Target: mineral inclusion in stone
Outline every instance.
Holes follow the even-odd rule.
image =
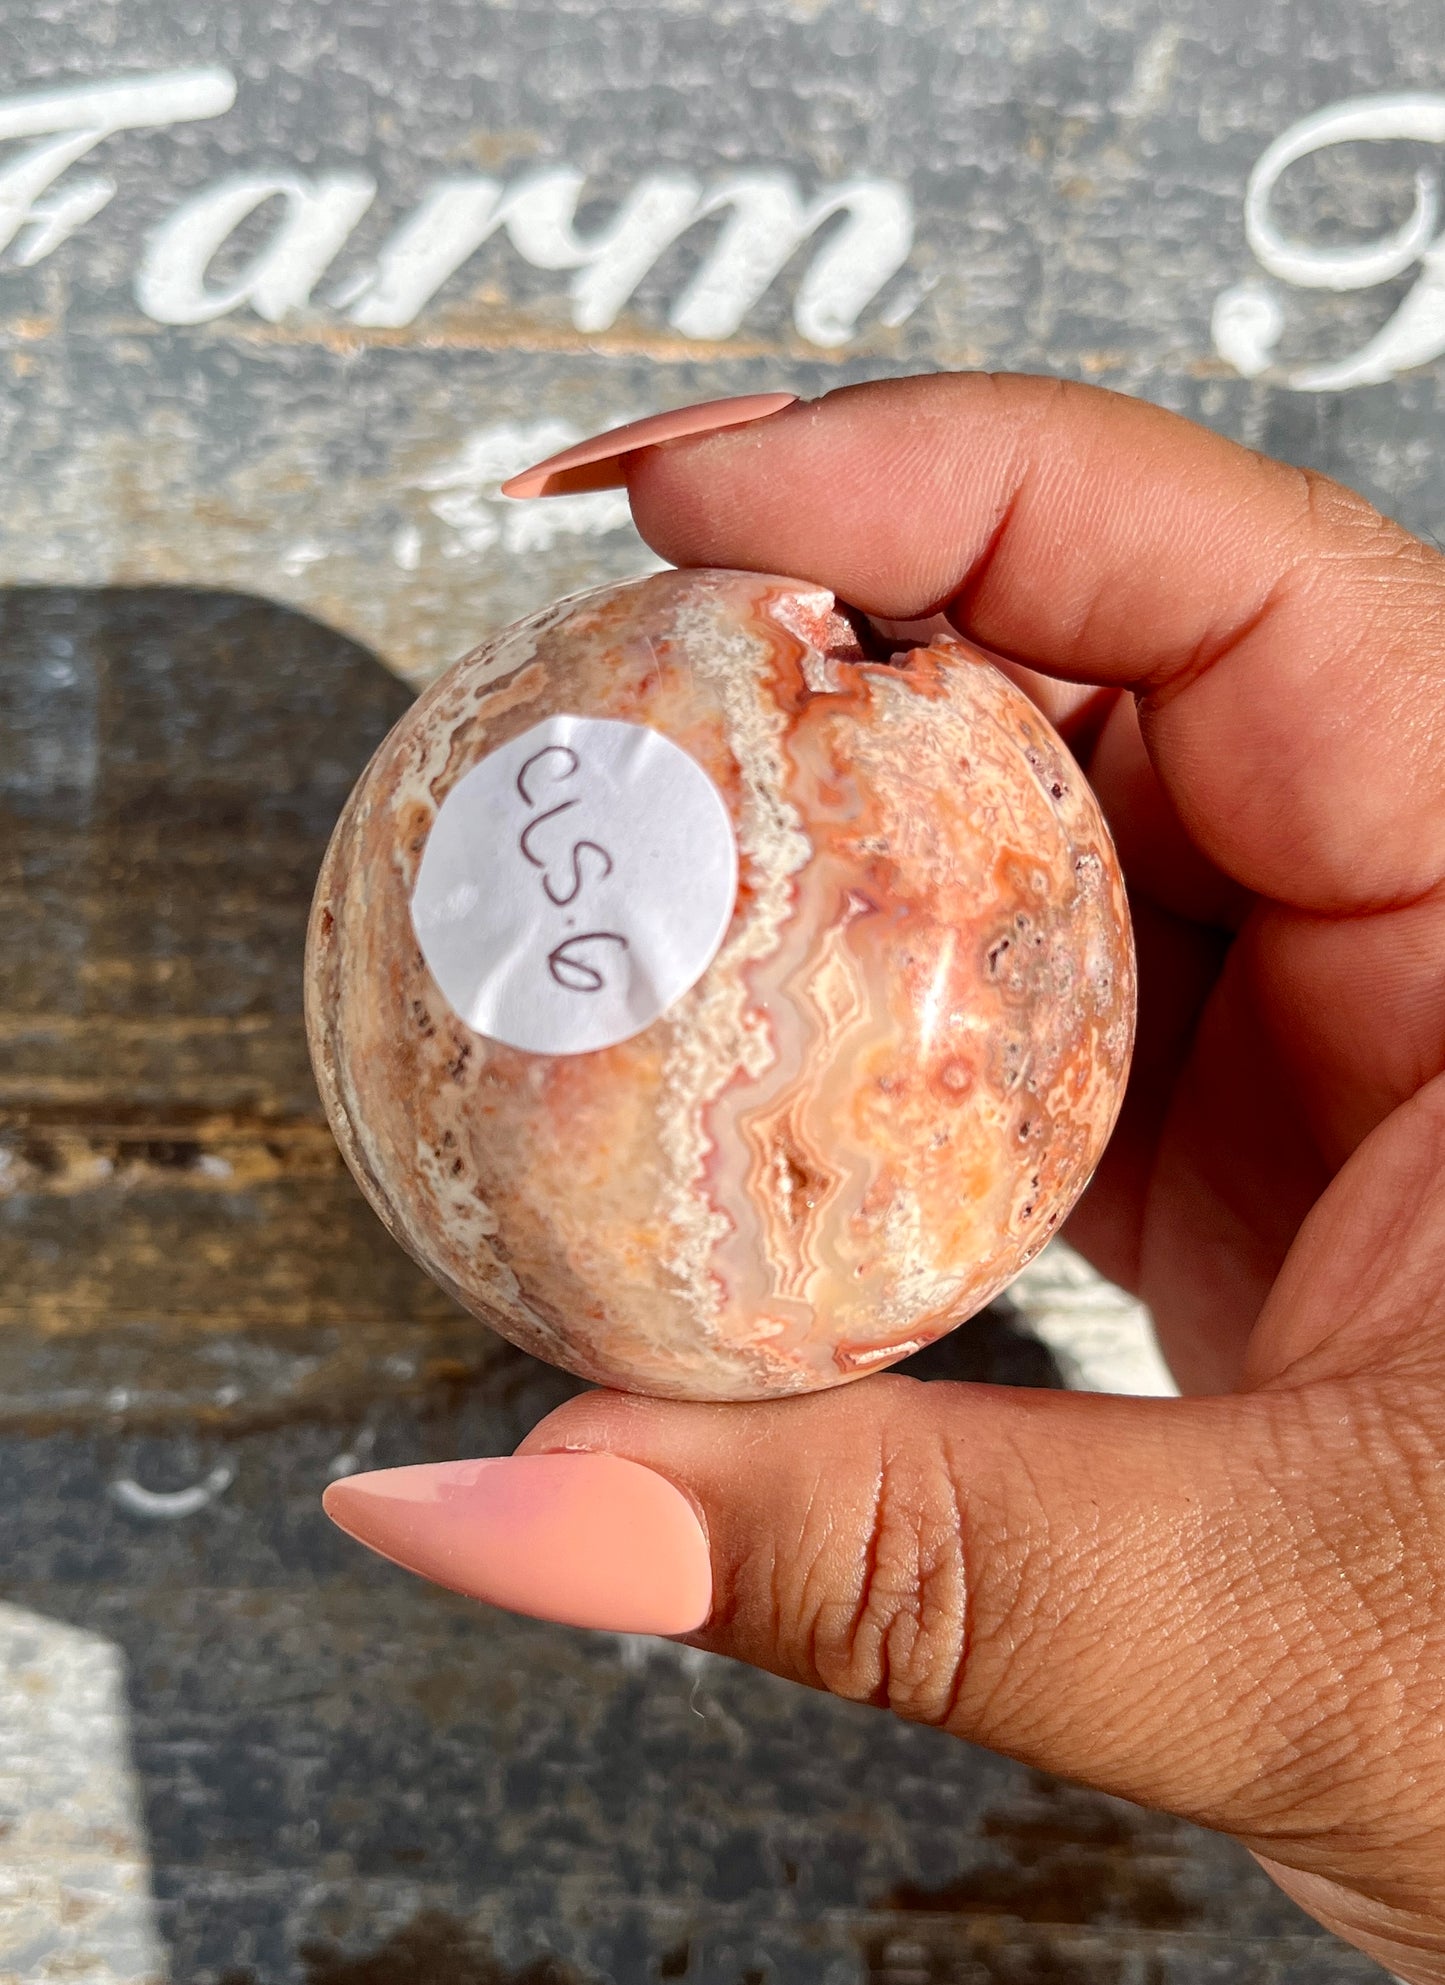
[[[1098,804],[1060,739],[1028,698],[973,647],[951,637],[880,659],[826,590],[790,579],[732,571],[666,571],[570,598],[500,633],[433,683],[387,739],[343,811],[319,883],[308,944],[307,1003],[313,1058],[331,1123],[350,1167],[390,1231],[458,1301],[515,1344],[596,1382],[666,1397],[739,1401],[811,1391],[887,1367],[979,1311],[1039,1249],[1086,1186],[1116,1120],[1132,1048],[1136,973],[1123,882]],[[411,895],[433,820],[457,780],[505,742],[559,713],[611,718],[660,730],[703,768],[725,800],[737,836],[736,906],[716,954],[691,989],[631,1038],[591,1053],[535,1054],[484,1037],[458,1015],[429,975],[411,920]]]

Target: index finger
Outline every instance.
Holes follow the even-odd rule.
[[[747,426],[640,452],[626,461],[634,513],[643,536],[672,563],[783,571],[814,580],[870,614],[903,621],[945,611],[955,626],[991,650],[1054,677],[1132,689],[1157,773],[1196,844],[1243,886],[1303,909],[1332,912],[1386,907],[1414,900],[1445,880],[1445,807],[1440,802],[1445,710],[1445,560],[1342,485],[1256,454],[1161,408],[1097,388],[1033,376],[968,373],[896,380],[842,389]]]

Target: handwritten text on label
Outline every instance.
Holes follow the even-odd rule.
[[[555,887],[545,840],[537,850],[538,830],[576,809],[580,802],[575,795],[539,812],[533,811],[518,835],[517,848],[528,863],[540,871],[541,889],[554,908],[568,909],[583,892],[585,877],[584,857],[591,856],[599,881],[611,876],[616,865],[610,852],[597,840],[586,837],[572,841],[566,855],[571,875],[561,890]],[[607,984],[602,968],[588,957],[601,957],[609,946],[627,952],[629,940],[617,931],[592,930],[561,938],[547,954],[547,969],[553,981],[564,989],[581,994],[599,994]],[[514,784],[526,808],[535,809],[532,786],[575,781],[583,771],[582,760],[572,746],[553,743],[540,747],[519,769]],[[577,920],[569,915],[564,920],[569,927]]]
[[[574,1054],[612,1046],[641,1032],[692,988],[712,961],[731,921],[737,886],[737,848],[730,815],[718,788],[695,759],[663,734],[636,723],[566,714],[547,718],[492,750],[460,778],[441,803],[424,847],[411,902],[412,925],[432,977],[456,1013],[478,1034],[533,1053]]]

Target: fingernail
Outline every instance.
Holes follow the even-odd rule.
[[[560,1452],[402,1467],[352,1476],[331,1483],[322,1495],[325,1512],[348,1534],[389,1560],[456,1592],[514,1612],[575,1626],[664,1635],[684,1634],[702,1624],[711,1608],[711,1570],[706,1537],[689,1501],[669,1480],[643,1465],[606,1453]]]
[[[797,394],[776,392],[713,400],[652,415],[579,442],[522,471],[500,485],[503,495],[520,498],[569,494],[626,486],[620,467],[621,458],[637,449],[757,420],[797,402]]]

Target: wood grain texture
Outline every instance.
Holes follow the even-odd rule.
[[[613,498],[508,507],[500,479],[568,438],[697,398],[976,364],[1060,372],[1159,400],[1269,453],[1343,477],[1422,533],[1436,529],[1445,487],[1439,358],[1362,391],[1309,394],[1238,373],[1213,347],[1218,298],[1260,274],[1243,235],[1244,186],[1263,150],[1296,120],[1349,96],[1441,91],[1438,1],[1052,0],[1031,8],[978,0],[747,0],[701,9],[691,0],[412,0],[211,0],[0,0],[1,95],[220,64],[238,81],[227,117],[112,137],[56,184],[105,174],[115,197],[49,255],[0,263],[0,584],[33,587],[0,607],[0,1563],[14,1610],[7,1712],[69,1633],[118,1681],[110,1755],[133,1774],[138,1825],[67,1877],[61,1821],[93,1845],[115,1810],[91,1773],[94,1725],[62,1756],[50,1707],[0,1724],[0,1980],[138,1984],[96,1896],[134,1876],[134,1842],[149,1843],[161,1957],[178,1985],[1367,1985],[1379,1972],[1315,1931],[1229,1846],[733,1667],[706,1669],[469,1610],[358,1556],[318,1515],[318,1490],[336,1468],[506,1450],[567,1384],[450,1311],[362,1210],[326,1141],[300,1038],[300,930],[320,848],[347,786],[406,699],[337,627],[419,682],[487,633],[571,589],[633,575],[650,561]],[[337,298],[441,178],[491,174],[508,187],[559,163],[583,175],[579,233],[594,239],[648,179],[774,174],[803,201],[861,174],[906,185],[916,221],[910,261],[837,348],[801,336],[795,309],[816,243],[791,256],[732,336],[695,338],[670,320],[723,230],[709,220],[663,253],[608,329],[579,330],[566,268],[542,268],[500,228],[406,327],[365,329]],[[136,303],[145,246],[179,206],[236,173],[371,174],[378,198],[305,304],[272,322],[247,304],[190,327],[156,323]],[[1299,241],[1377,240],[1405,215],[1424,148],[1368,143],[1291,167],[1277,219]],[[1353,292],[1273,286],[1287,364],[1360,349],[1419,278]],[[996,1315],[911,1364],[919,1374],[1049,1383],[1049,1358]],[[162,1493],[227,1481],[186,1519],[138,1515],[116,1484]],[[264,237],[273,209],[227,247],[222,282]]]
[[[386,1237],[345,1177],[308,1084],[300,1014],[301,937],[311,878],[343,791],[406,697],[367,655],[318,627],[243,598],[142,593],[14,595],[0,607],[0,858],[12,913],[0,920],[0,1073],[6,1167],[0,1187],[0,1506],[6,1510],[0,1673],[0,1980],[139,1985],[137,1951],[174,1985],[1147,1985],[1367,1985],[1375,1969],[1319,1934],[1229,1844],[851,1706],[670,1647],[574,1633],[469,1607],[358,1551],[321,1517],[319,1490],[344,1469],[508,1451],[574,1384],[455,1313]],[[909,1362],[917,1376],[1054,1383],[1050,1357],[997,1310]],[[88,1677],[85,1703],[46,1696],[64,1677]]]
[[[387,1239],[350,1183],[324,1123],[301,1033],[300,957],[305,922],[325,840],[347,789],[410,695],[355,645],[260,601],[140,590],[89,595],[13,593],[0,604],[0,1359],[12,1403],[29,1393],[35,1412],[79,1411],[74,1385],[26,1384],[21,1339],[107,1337],[109,1365],[131,1343],[132,1380],[112,1369],[108,1388],[212,1410],[229,1387],[232,1412],[273,1411],[293,1379],[316,1398],[315,1360],[331,1360],[344,1396],[413,1332],[416,1367],[484,1363],[493,1346]],[[271,1361],[271,1408],[239,1369],[219,1373],[239,1332],[296,1345]]]
[[[951,366],[1047,370],[1152,398],[1271,453],[1342,476],[1419,530],[1437,529],[1445,487],[1439,352],[1385,384],[1337,394],[1290,391],[1277,369],[1247,378],[1218,350],[1211,323],[1219,298],[1253,283],[1280,318],[1282,370],[1359,351],[1411,290],[1429,318],[1420,267],[1359,291],[1300,287],[1267,276],[1245,240],[1244,188],[1264,150],[1296,121],[1344,99],[1441,92],[1438,1],[1050,0],[1035,9],[978,0],[913,0],[889,15],[870,0],[655,0],[651,3],[419,0],[403,10],[368,0],[219,0],[204,9],[169,0],[3,0],[0,94],[218,66],[236,82],[228,113],[110,137],[58,185],[105,173],[115,197],[49,255],[0,273],[0,584],[162,582],[231,587],[275,597],[352,634],[418,682],[491,630],[570,590],[646,570],[648,555],[607,491],[530,518],[497,494],[504,477],[564,443],[638,415],[732,393],[789,389],[809,397],[858,379]],[[210,274],[220,313],[195,323],[158,322],[137,299],[149,243],[180,208],[228,179],[280,173],[307,181],[342,172],[372,180],[376,197],[303,300],[267,315],[227,285],[275,230],[277,207],[249,217]],[[542,169],[576,174],[580,204],[556,203],[554,227],[496,227],[403,324],[362,323],[347,300],[436,186],[468,176],[514,191]],[[909,253],[838,344],[819,344],[798,323],[806,278],[838,222],[798,235],[789,217],[859,179],[903,189],[913,223]],[[1433,147],[1345,144],[1291,167],[1272,207],[1279,233],[1309,244],[1379,242],[1409,213],[1416,169],[1435,170]],[[641,195],[707,199],[743,176],[766,216],[715,288],[738,321],[709,328],[681,308],[699,272],[717,273],[721,219],[700,217],[650,256],[615,219]],[[618,314],[601,328],[579,321],[576,290],[592,246],[617,232]],[[754,297],[736,263],[778,270]]]

